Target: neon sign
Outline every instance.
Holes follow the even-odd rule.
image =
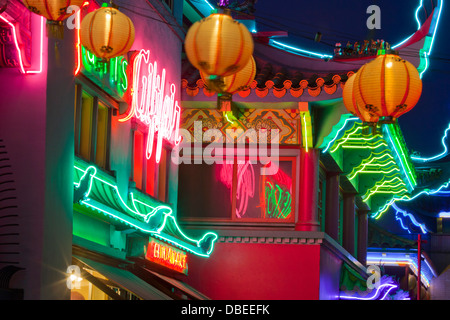
[[[110,59],[107,63],[101,61],[101,59],[97,57],[82,46],[81,47],[81,60],[83,69],[81,71],[98,84],[106,91],[116,97],[123,98],[128,88],[128,82],[127,71],[128,61],[123,57],[118,57]]]
[[[130,110],[127,116],[118,121],[123,122],[130,120],[134,116],[143,123],[148,126],[148,134],[146,152],[146,158],[150,159],[152,155],[154,141],[157,132],[156,158],[156,162],[159,163],[161,158],[163,138],[173,144],[178,145],[181,140],[179,133],[179,126],[181,109],[178,103],[175,99],[176,86],[172,83],[169,87],[169,94],[166,94],[166,71],[163,67],[160,74],[158,72],[158,65],[156,61],[150,62],[150,50],[142,50],[133,57],[132,100]]]
[[[204,257],[209,257],[213,250],[215,241],[218,239],[218,235],[212,232],[207,232],[201,239],[197,240],[188,237],[180,228],[173,214],[172,210],[169,206],[151,202],[140,200],[138,194],[134,195],[131,191],[127,198],[122,198],[117,186],[98,175],[98,171],[95,166],[86,166],[79,163],[74,166],[76,179],[80,182],[74,182],[74,199],[81,205],[88,207],[124,224],[132,227],[139,231],[156,237],[194,254]],[[118,200],[119,206],[126,210],[123,214],[109,206],[94,200],[96,195],[91,198],[91,192],[101,190],[105,193],[108,189],[113,192],[112,197]],[[176,237],[171,236],[163,231],[169,231],[169,233],[175,233]],[[94,183],[97,186],[93,188]]]
[[[184,252],[154,239],[151,239],[148,245],[148,248],[146,254],[146,259],[164,266],[176,271],[186,274],[188,269],[187,258],[187,254]]]
[[[16,48],[19,65],[20,72],[24,74],[38,74],[42,72],[43,60],[43,49],[44,29],[45,19],[41,16],[40,23],[40,50],[39,57],[40,61],[38,70],[25,70],[25,64],[24,58],[22,58],[23,53],[23,49],[22,49],[18,39],[18,33],[17,29],[14,24],[0,14],[0,19],[10,26],[12,35],[13,36],[15,48]],[[2,42],[1,40],[0,38],[0,42]]]

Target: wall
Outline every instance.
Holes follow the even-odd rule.
[[[210,258],[206,259],[190,255],[189,262],[188,278],[186,282],[210,298],[215,300],[219,299],[242,300],[248,299],[269,300],[317,300],[319,296],[319,267],[320,245],[275,244],[237,243],[217,243]]]
[[[55,56],[55,40],[44,37],[43,64],[43,72],[39,74],[25,75],[20,73],[18,69],[0,69],[0,107],[2,114],[0,118],[0,139],[4,140],[11,163],[17,193],[18,233],[20,263],[19,267],[25,268],[10,286],[24,289],[24,299],[63,299],[68,297],[68,291],[65,285],[65,274],[67,267],[71,262],[72,205],[73,139],[73,116],[74,94],[73,71],[74,66],[73,31],[66,29],[64,41],[58,41],[59,56],[64,60],[57,60]],[[32,20],[33,42],[39,44],[40,26],[40,18],[34,14]],[[39,46],[33,46],[33,69],[39,69]]]
[[[335,300],[339,299],[340,273],[341,275],[342,260],[338,258],[335,254],[331,253],[326,247],[322,246],[320,253],[320,300]]]

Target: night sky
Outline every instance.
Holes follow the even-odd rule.
[[[333,54],[334,43],[339,42],[345,45],[348,41],[352,42],[364,40],[369,36],[375,39],[383,39],[392,44],[397,44],[415,32],[418,26],[415,17],[415,11],[422,1],[418,0],[334,0],[317,1],[283,0],[258,0],[255,6],[255,13],[258,31],[273,30],[279,30],[288,31],[290,37],[277,39],[283,43],[322,53]],[[399,118],[399,122],[409,149],[420,152],[423,157],[432,156],[443,151],[441,139],[450,122],[450,90],[448,77],[450,73],[450,46],[448,32],[450,28],[450,2],[445,0],[431,54],[430,65],[422,78],[423,84],[423,92],[419,103],[408,113]],[[381,13],[381,30],[369,30],[366,25],[367,20],[371,15],[365,12],[370,5],[376,5],[380,7]],[[322,32],[321,44],[313,41],[316,32]],[[432,0],[422,0],[429,15]],[[421,9],[419,16],[424,22],[425,12]]]

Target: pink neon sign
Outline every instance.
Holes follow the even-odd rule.
[[[14,39],[14,42],[17,53],[19,60],[19,65],[21,73],[26,74],[35,74],[40,73],[42,72],[43,60],[43,48],[44,30],[44,26],[45,22],[43,17],[40,18],[40,56],[39,54],[40,60],[40,66],[38,70],[25,70],[24,61],[23,63],[22,55],[22,51],[18,42],[16,26],[12,23],[6,18],[1,15],[0,14],[0,19],[7,23],[11,28]]]
[[[179,124],[181,113],[181,108],[175,98],[176,86],[170,83],[168,95],[166,92],[166,70],[163,68],[159,74],[157,61],[150,62],[150,50],[142,50],[132,58],[133,69],[132,94],[130,111],[127,116],[118,121],[123,122],[130,120],[134,116],[144,124],[148,126],[148,134],[146,152],[147,159],[151,159],[154,141],[157,133],[156,158],[156,162],[159,163],[161,158],[163,139],[164,139],[177,146],[181,140],[179,133]]]

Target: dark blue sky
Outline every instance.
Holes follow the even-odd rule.
[[[319,30],[322,34],[322,42],[334,45],[337,41],[344,44],[348,41],[363,40],[368,36],[370,31],[366,26],[366,22],[370,15],[365,12],[370,5],[378,5],[381,10],[381,29],[370,35],[376,39],[383,39],[393,44],[398,43],[413,33],[417,30],[417,23],[415,19],[415,11],[422,1],[418,0],[333,0],[312,1],[292,0],[258,0],[256,7],[257,27],[258,31],[273,29],[288,31],[290,37],[279,39],[284,43],[295,45],[309,50],[332,54],[333,46],[317,43],[311,40]],[[409,148],[420,152],[424,157],[434,155],[443,151],[441,138],[450,121],[450,89],[449,85],[450,67],[450,46],[448,32],[450,28],[450,1],[444,0],[443,7],[432,51],[429,68],[423,76],[423,93],[417,106],[398,120]],[[432,0],[422,0],[429,14]],[[425,15],[422,9],[419,16],[423,19]]]

